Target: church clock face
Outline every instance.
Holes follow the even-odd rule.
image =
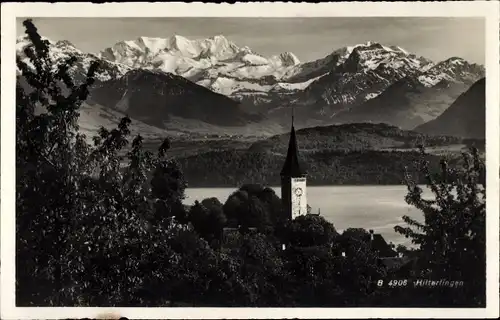
[[[296,196],[299,197],[301,197],[303,193],[303,192],[302,188],[298,187],[294,190]]]

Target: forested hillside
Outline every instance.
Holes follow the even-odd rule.
[[[424,145],[432,151],[427,156],[430,164],[438,165],[438,155],[444,154],[453,159],[460,155],[460,151],[470,145],[484,147],[484,140],[467,140],[457,137],[427,135],[411,131],[402,130],[396,127],[384,124],[359,123],[301,129],[296,132],[301,161],[308,174],[308,185],[322,185],[345,184],[351,185],[372,184],[402,184],[404,167],[412,168],[419,157],[418,146]],[[263,183],[269,185],[279,185],[280,181],[279,173],[284,162],[288,144],[289,134],[281,134],[254,143],[247,149],[241,143],[237,149],[224,148],[192,154],[178,159],[181,166],[191,187],[232,187],[247,183]],[[207,149],[201,146],[197,150]]]
[[[436,146],[442,146],[462,143],[462,139],[458,137],[442,136],[433,136],[406,130],[402,130],[397,127],[381,123],[376,124],[368,123],[355,123],[353,124],[347,124],[327,126],[321,126],[301,129],[296,131],[298,146],[301,151],[329,150],[342,151],[377,150],[389,148],[414,148],[420,145],[425,145],[429,147]],[[288,145],[289,133],[277,135],[262,141],[257,142],[252,145],[251,150],[258,151],[267,151],[285,153]]]
[[[406,152],[394,151],[390,152],[372,151],[360,151],[348,152],[323,150],[314,152],[302,153],[301,160],[308,173],[308,185],[355,184],[403,184],[404,166],[412,167],[420,156],[418,152]],[[180,166],[184,172],[189,187],[233,187],[248,183],[261,183],[267,185],[280,185],[279,173],[284,162],[285,156],[271,153],[260,153],[248,151],[227,150],[219,152],[215,151],[178,159]],[[428,160],[434,165],[439,164],[439,157],[428,154]]]

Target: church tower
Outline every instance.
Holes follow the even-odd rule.
[[[289,144],[286,159],[281,174],[281,195],[283,206],[285,211],[284,214],[287,219],[294,219],[298,216],[307,214],[306,180],[306,174],[300,167],[298,159],[298,151],[295,131],[294,126],[294,117],[292,114],[292,123]]]

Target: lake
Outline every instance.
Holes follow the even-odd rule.
[[[393,186],[311,186],[307,188],[307,199],[313,213],[317,213],[319,208],[323,217],[334,225],[339,232],[351,227],[358,228],[373,229],[375,233],[381,233],[387,242],[391,241],[395,244],[411,245],[410,241],[393,230],[395,225],[403,225],[402,216],[407,215],[418,221],[423,221],[423,213],[406,203],[404,199],[408,189],[403,184]],[[217,197],[223,204],[230,194],[236,190],[231,188],[187,188],[185,204],[193,204],[195,200],[199,201],[211,197]],[[432,192],[423,186],[424,196],[432,196]],[[273,187],[276,193],[280,196],[280,187]]]

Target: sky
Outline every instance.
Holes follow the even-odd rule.
[[[336,49],[346,46],[373,41],[388,45],[397,45],[408,51],[435,61],[443,60],[452,57],[461,57],[471,62],[485,64],[485,26],[483,18],[377,17],[276,18],[223,18],[169,17],[167,18],[32,18],[40,34],[52,40],[69,40],[78,48],[86,52],[96,53],[122,40],[133,40],[140,36],[159,37],[167,38],[173,35],[179,35],[191,39],[202,39],[217,35],[223,35],[240,47],[247,46],[266,57],[288,51],[294,53],[303,63],[324,57]],[[22,19],[17,20],[17,36],[24,34]]]

